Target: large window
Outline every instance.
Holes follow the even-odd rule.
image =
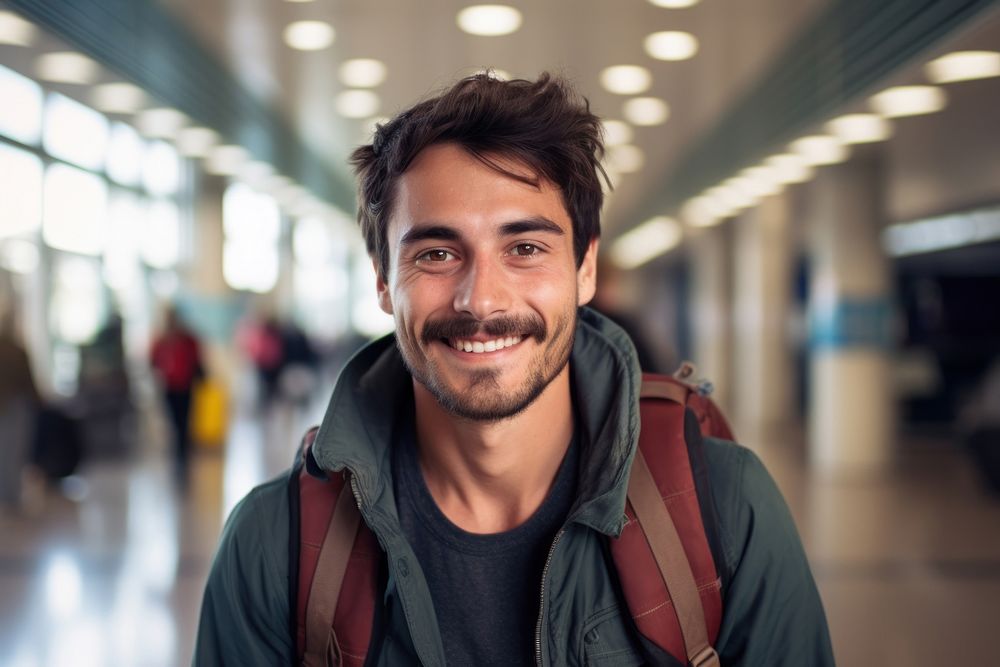
[[[0,66],[0,101],[0,134],[11,138],[25,144],[34,145],[38,143],[41,132],[42,106],[43,94],[40,86],[33,81],[5,67]]]
[[[62,164],[52,164],[46,171],[44,183],[44,203],[43,238],[48,245],[57,249],[88,255],[98,255],[102,253],[106,238],[107,212],[107,184],[102,178],[89,172]]]
[[[293,292],[298,316],[308,332],[318,337],[333,338],[347,330],[346,306],[348,294],[347,245],[343,243],[336,243],[332,225],[319,218],[309,217],[298,220],[295,225],[293,235],[293,249],[295,264],[293,275]]]
[[[116,122],[111,125],[109,139],[106,167],[108,176],[114,181],[124,186],[135,186],[139,184],[142,175],[143,157],[145,146],[137,131],[125,123]]]
[[[0,181],[0,239],[13,236],[28,234],[37,230],[41,222],[41,213],[43,172],[42,161],[33,154],[13,147],[0,141],[0,172],[3,176]],[[0,103],[0,108],[6,106]]]
[[[223,221],[225,237],[223,255],[223,273],[225,281],[235,289],[264,293],[273,289],[277,282],[280,265],[279,246],[281,231],[281,218],[278,206],[272,197],[258,193],[242,183],[235,183],[226,190],[223,201]]]
[[[43,143],[46,151],[53,156],[87,169],[98,170],[104,166],[107,149],[109,133],[108,122],[102,114],[78,102],[57,93],[50,93],[45,107]]]

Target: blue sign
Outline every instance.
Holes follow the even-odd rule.
[[[892,343],[892,309],[888,298],[884,296],[844,298],[832,303],[813,308],[810,314],[810,330],[809,340],[811,348],[852,348],[863,347],[883,349],[889,348]]]

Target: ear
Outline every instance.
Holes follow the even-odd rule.
[[[594,296],[596,291],[597,267],[597,258],[599,243],[599,239],[595,237],[590,242],[581,264],[577,271],[578,293],[578,306],[583,306],[590,302]]]
[[[376,277],[376,284],[379,306],[386,314],[393,315],[393,309],[390,292],[387,284],[381,273],[378,261],[372,257],[372,262]]]

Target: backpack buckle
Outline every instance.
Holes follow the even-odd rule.
[[[720,663],[718,655],[714,648],[711,646],[707,646],[692,658],[689,663],[690,667],[719,667]]]

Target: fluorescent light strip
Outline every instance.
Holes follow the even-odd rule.
[[[647,221],[623,235],[611,245],[611,260],[622,269],[632,269],[644,264],[676,247],[683,239],[683,230],[680,224],[671,217],[659,216]]]
[[[1000,240],[1000,208],[991,208],[892,225],[884,231],[882,237],[883,247],[890,256],[900,257],[962,247],[975,244]]]

